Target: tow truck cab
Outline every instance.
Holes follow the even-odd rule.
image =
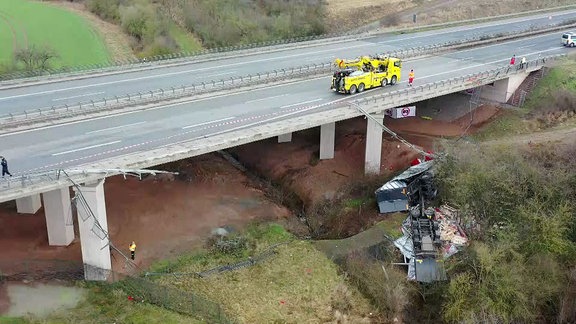
[[[572,32],[567,32],[569,33],[564,33],[562,36],[562,45],[565,46],[574,47],[575,45],[575,43],[576,33]]]

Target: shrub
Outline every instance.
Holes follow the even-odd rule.
[[[115,22],[119,22],[120,18],[120,14],[119,9],[120,0],[89,0],[85,3],[89,11],[95,14],[101,18],[108,21]]]

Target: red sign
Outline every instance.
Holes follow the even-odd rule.
[[[406,108],[408,107],[404,108],[403,108],[401,112],[403,117],[409,116],[410,112],[410,108]]]

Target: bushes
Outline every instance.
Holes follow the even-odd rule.
[[[563,300],[574,298],[563,292],[563,285],[575,260],[576,246],[575,225],[576,195],[574,169],[576,165],[574,154],[576,147],[532,146],[528,149],[489,146],[472,148],[462,145],[450,150],[450,158],[440,162],[437,177],[441,184],[441,193],[444,200],[457,204],[480,228],[476,242],[465,252],[456,255],[449,268],[449,273],[452,277],[444,304],[444,319],[448,322],[482,323],[491,322],[553,322],[560,311],[564,314],[574,314],[576,305]]]
[[[275,39],[283,39],[323,33],[323,15],[321,1],[293,1],[289,2],[278,0],[245,1],[235,0],[189,0],[183,8],[183,20],[187,29],[200,37],[206,47],[221,47],[260,42]]]

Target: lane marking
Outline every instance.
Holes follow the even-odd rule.
[[[168,73],[135,78],[113,81],[98,83],[82,86],[72,87],[18,95],[0,98],[0,101],[15,98],[60,92],[77,89],[81,89],[100,86],[134,81],[155,78],[159,78],[167,76],[212,70],[215,68],[213,67],[207,67],[198,69],[172,72]],[[308,56],[311,54],[316,54],[335,51],[339,49],[327,49],[316,51],[308,52],[297,54],[288,55],[256,60],[220,65],[219,68],[244,65],[248,64],[279,60],[295,57],[304,56]],[[373,43],[367,43],[349,46],[346,46],[346,49],[376,46],[382,44],[427,37],[431,36],[427,34],[425,35],[421,35]],[[454,30],[449,30],[442,32],[437,32],[433,35],[438,35],[451,33],[468,30],[477,29],[495,26],[499,26],[517,23],[518,21],[512,22],[508,21],[497,24],[493,24],[485,26],[475,26]],[[543,18],[537,16],[538,18],[531,17],[520,21],[537,20]],[[215,76],[236,73],[234,71],[224,73],[211,75],[209,76]],[[567,15],[570,13],[563,13],[560,15]],[[361,41],[367,42],[364,40],[358,40]]]
[[[169,108],[181,105],[204,101],[223,98],[226,97],[243,94],[254,91],[253,89],[247,89],[240,92],[232,93],[227,93],[215,96],[196,99],[164,105],[146,109],[125,112],[86,119],[47,126],[37,128],[18,131],[2,134],[0,134],[0,138],[15,135],[37,131],[47,130],[48,129],[66,126],[114,117],[144,112],[161,109]],[[278,84],[266,88],[256,90],[258,91],[262,90],[265,91],[272,88],[276,88],[294,84],[298,84],[315,81],[323,78],[332,77],[324,75],[319,77],[288,83],[290,84]]]
[[[149,79],[169,76],[189,73],[205,71],[206,70],[212,70],[215,68],[203,68],[195,70],[187,70],[167,73],[160,75],[153,75],[127,79],[105,82],[73,87],[50,90],[24,94],[20,95],[16,95],[5,97],[0,98],[0,101],[10,99],[19,98],[38,95],[49,94],[73,90],[83,89],[105,85],[109,85]],[[225,72],[216,74],[206,75],[203,77],[210,77],[231,74],[235,73],[235,71]]]
[[[52,99],[52,101],[58,101],[72,99],[77,98],[94,95],[103,94],[106,92],[102,91],[101,92],[97,92],[84,94],[80,95],[67,97],[61,98]]]
[[[86,150],[94,148],[116,144],[122,142],[119,140],[115,141],[106,143],[98,144],[86,147],[76,149],[62,152],[52,154],[52,156],[57,156]]]
[[[182,129],[186,129],[195,127],[202,126],[215,123],[232,119],[234,119],[237,117],[233,116],[231,117],[225,118],[217,120],[205,122],[203,123],[192,125],[182,127]]]
[[[282,106],[279,108],[282,109],[286,108],[300,105],[305,104],[306,104],[323,100],[323,98],[320,98],[316,99],[303,102],[293,104]]]
[[[280,95],[269,97],[258,99],[247,101],[244,103],[247,104],[262,101],[278,98],[290,95],[288,94],[284,94]]]
[[[247,93],[255,90],[248,89],[243,91],[234,93],[230,93],[209,97],[197,99],[160,106],[147,109],[131,111],[81,120],[58,124],[32,129],[17,131],[4,134],[0,134],[0,138],[15,135],[31,132],[40,131],[53,128],[67,126],[80,123],[89,122],[102,119],[149,111],[169,108],[181,105],[189,104],[197,102],[217,99]],[[427,76],[417,77],[416,80],[440,75],[452,72],[485,65],[501,62],[508,62],[509,58],[505,58],[491,62],[476,65],[463,68],[456,70],[452,70]],[[283,87],[289,85],[298,84],[315,81],[317,80],[330,78],[332,77],[327,75],[300,81],[293,82],[288,84],[280,84],[257,90],[267,90],[272,88]],[[536,54],[549,51],[558,50],[564,50],[563,46],[558,48],[551,48],[547,50],[534,52],[525,54],[524,55]],[[430,60],[429,57],[410,61]]]
[[[128,127],[146,123],[146,121],[141,121],[143,122],[138,122],[124,125],[113,127],[102,129],[88,132],[85,134],[91,134],[108,131],[109,130],[113,130]]]

